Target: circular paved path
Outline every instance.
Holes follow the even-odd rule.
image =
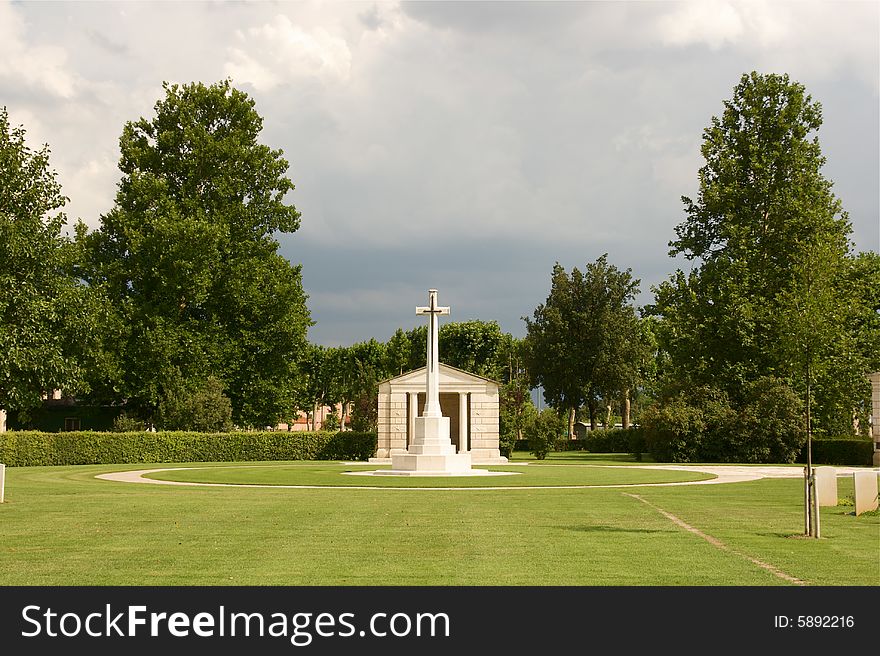
[[[528,486],[436,487],[346,486],[206,483],[170,481],[145,478],[145,475],[159,472],[181,470],[208,469],[212,467],[172,467],[147,469],[101,474],[95,477],[107,481],[162,485],[209,487],[231,487],[297,489],[322,489],[451,491],[510,490],[617,488],[682,486],[687,485],[704,485],[752,481],[767,478],[802,478],[804,469],[797,467],[724,465],[633,465],[627,466],[595,465],[599,467],[629,469],[633,468],[659,470],[672,470],[713,474],[717,478],[706,480],[677,482],[594,485]],[[865,471],[865,468],[843,467],[834,467],[838,476],[850,475],[856,471]],[[880,468],[872,470],[880,473]]]

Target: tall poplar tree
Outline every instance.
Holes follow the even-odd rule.
[[[847,417],[868,389],[864,378],[880,344],[869,348],[853,334],[859,323],[871,323],[869,304],[848,274],[853,268],[850,222],[822,169],[825,162],[816,133],[822,124],[821,106],[807,94],[804,86],[783,75],[751,73],[742,77],[720,117],[713,117],[703,136],[702,153],[706,162],[699,172],[699,194],[696,201],[683,196],[686,218],[677,228],[670,253],[695,261],[689,273],[679,271],[656,289],[655,313],[660,316],[657,339],[668,354],[672,377],[682,381],[719,386],[735,401],[741,401],[746,384],[767,375],[785,378],[805,393],[807,384],[805,359],[792,356],[794,346],[810,336],[811,373],[826,397],[815,419],[826,430],[839,429],[842,406]],[[810,331],[808,317],[816,317],[816,330]]]

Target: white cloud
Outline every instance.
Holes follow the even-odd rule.
[[[71,205],[68,216],[71,226],[80,217],[92,228],[98,227],[98,213],[108,211],[112,205],[116,184],[120,176],[119,170],[117,166],[118,152],[114,150],[105,150],[80,161],[64,162],[63,168],[59,168],[59,178],[67,195],[76,194],[76,203]],[[97,209],[93,213],[81,217],[79,210],[84,207]]]
[[[790,2],[743,2],[716,0],[697,0],[684,3],[671,4],[667,12],[656,19],[656,36],[661,44],[672,47],[706,46],[713,51],[728,49],[757,60],[764,69],[790,73],[795,77],[825,77],[844,70],[853,73],[878,90],[880,83],[876,76],[878,12],[878,3]]]
[[[690,2],[677,7],[672,13],[660,18],[659,23],[660,35],[663,42],[669,45],[685,46],[697,43],[706,44],[715,51],[727,43],[735,43],[741,38],[745,30],[742,16],[738,10],[726,2],[711,2],[702,0],[698,2]]]
[[[53,45],[28,44],[26,40],[28,29],[24,21],[9,2],[0,2],[0,83],[13,85],[22,84],[27,87],[40,89],[60,98],[70,98],[75,95],[79,80],[67,68],[67,54],[64,48]]]
[[[267,91],[285,83],[307,77],[313,77],[329,82],[344,81],[349,78],[352,61],[351,52],[344,38],[333,34],[323,27],[317,27],[307,30],[295,24],[286,15],[278,15],[272,21],[236,34],[240,45],[229,49],[230,60],[225,64],[225,72],[238,83],[249,83],[260,91]]]
[[[674,5],[674,9],[659,19],[658,26],[661,39],[666,45],[683,46],[703,44],[714,50],[730,45],[745,45],[772,48],[803,36],[796,27],[798,23],[804,23],[803,17],[813,14],[826,15],[827,9],[812,3],[732,2],[721,0],[700,0]]]

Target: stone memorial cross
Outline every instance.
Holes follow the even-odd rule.
[[[428,417],[442,417],[439,398],[439,391],[438,316],[450,314],[450,308],[437,306],[437,290],[432,288],[429,292],[429,303],[427,307],[416,307],[416,315],[429,315],[427,342],[426,393],[426,399],[423,416]]]

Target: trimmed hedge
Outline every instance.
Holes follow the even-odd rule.
[[[88,431],[52,433],[32,431],[14,431],[0,434],[0,462],[10,466],[29,466],[182,462],[304,460],[366,460],[376,452],[377,435],[373,433],[339,432],[257,432],[201,433],[176,431],[158,432],[113,433]]]
[[[644,431],[638,427],[631,427],[627,429],[600,429],[586,432],[586,438],[571,440],[565,438],[556,440],[554,444],[554,451],[585,451],[595,453],[628,453],[633,454],[640,458],[645,449],[644,442]],[[515,450],[524,451],[529,449],[528,440],[517,440],[515,444]]]
[[[644,450],[644,431],[640,428],[631,428],[626,431],[619,429],[588,431],[585,439],[571,440],[566,439],[556,440],[554,451],[586,451],[596,453],[633,453],[639,460]],[[873,442],[865,438],[814,438],[812,442],[812,460],[814,464],[860,466],[871,466],[873,457]],[[514,448],[519,451],[529,450],[528,440],[518,440]],[[797,460],[800,464],[806,462],[806,445],[804,445]]]
[[[873,457],[873,441],[863,438],[813,438],[812,443],[812,464],[836,465],[871,466]],[[805,444],[797,461],[805,464],[808,456]]]

